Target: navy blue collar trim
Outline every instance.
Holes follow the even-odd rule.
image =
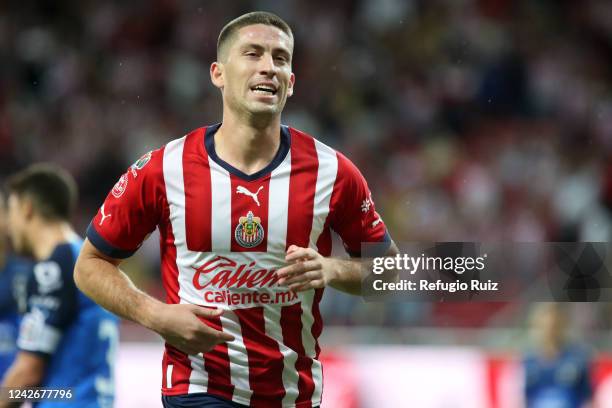
[[[230,173],[246,181],[253,181],[271,172],[282,163],[290,149],[291,141],[291,135],[288,127],[284,125],[281,125],[281,133],[280,144],[275,156],[271,162],[264,168],[250,175],[247,174],[234,167],[220,158],[218,156],[215,149],[214,135],[221,125],[220,123],[206,127],[205,137],[205,147],[209,157],[219,165]]]

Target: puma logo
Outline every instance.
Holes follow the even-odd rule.
[[[260,204],[260,203],[257,196],[259,193],[263,188],[261,185],[257,191],[258,192],[253,193],[246,188],[242,186],[237,186],[237,188],[236,193],[241,194],[243,194],[251,197],[256,203],[259,208]]]
[[[100,210],[102,217],[100,223],[99,221],[99,226],[102,226],[103,223],[106,218],[111,217],[111,214],[105,215],[104,210],[104,204],[103,204]]]

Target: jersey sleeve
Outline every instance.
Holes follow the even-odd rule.
[[[122,175],[107,196],[104,202],[89,225],[86,235],[90,242],[103,253],[114,258],[126,258],[132,255],[141,245],[146,238],[158,225],[164,207],[162,203],[164,187],[162,162],[163,158],[163,148],[145,154]]]
[[[391,238],[381,217],[376,211],[373,199],[365,178],[353,163],[343,155],[338,152],[338,175],[332,196],[330,213],[331,217],[330,227],[339,234],[346,250],[352,257],[361,257],[361,244],[369,242],[378,243],[386,243],[382,247],[387,250],[391,242]]]
[[[77,290],[72,275],[74,267],[74,257],[67,248],[56,250],[49,260],[35,264],[26,284],[26,312],[21,321],[17,345],[20,350],[45,355],[52,355],[56,350],[64,332],[76,318],[77,312]]]

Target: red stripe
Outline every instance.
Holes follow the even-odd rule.
[[[282,380],[283,364],[283,357],[279,350],[278,343],[265,334],[265,327],[263,307],[234,310],[239,320],[249,363],[249,380],[252,391],[250,406],[257,408],[268,408],[281,407],[285,392]]]
[[[232,236],[231,243],[231,252],[266,252],[267,248],[268,216],[269,190],[270,175],[254,181],[246,181],[231,174],[231,184],[232,194],[231,203],[232,207],[231,214],[231,223],[232,227],[231,232]],[[252,212],[254,217],[258,217],[263,228],[264,234],[263,238],[260,243],[250,248],[246,248],[239,243],[234,236],[234,232],[239,223],[240,217],[247,217],[248,211]],[[246,243],[256,241],[256,235],[247,235],[247,231],[243,230],[241,236]],[[238,193],[238,187],[244,188],[256,196],[261,206],[258,206],[254,198],[248,194]]]
[[[211,251],[211,226],[212,214],[211,191],[211,177],[207,154],[204,145],[205,128],[200,128],[187,135],[185,139],[183,153],[183,170],[185,201],[185,221],[187,248],[192,251],[205,252]]]
[[[232,401],[234,387],[231,383],[230,365],[229,362],[228,347],[226,343],[218,345],[212,350],[204,354],[204,366],[208,376],[208,387],[207,392],[216,395]],[[204,318],[200,317],[200,319],[211,327],[216,330],[222,331],[222,326],[220,317],[210,318]]]
[[[165,363],[164,372],[164,378],[163,382],[166,386],[162,388],[162,393],[165,395],[179,395],[188,393],[189,385],[189,380],[192,369],[191,368],[191,363],[187,355],[166,342],[165,346],[164,359]],[[172,388],[168,388],[166,383],[166,372],[165,370],[168,365],[173,365],[173,369],[171,378],[172,384]]]
[[[291,134],[291,173],[289,187],[288,220],[286,243],[286,248],[293,244],[302,247],[308,247],[312,227],[314,199],[316,186],[318,167],[318,161],[314,139],[294,129],[290,128]]]
[[[329,226],[329,216],[326,220],[323,230],[318,239],[316,243],[317,250],[322,256],[328,257],[331,255],[332,245],[331,238],[331,234]]]
[[[164,392],[163,391],[168,389],[170,384],[167,383],[167,375],[166,375],[168,367],[168,359],[166,351],[164,349],[164,352],[162,360],[162,383],[161,387],[162,389],[162,393]]]
[[[299,394],[296,400],[296,404],[302,404],[300,408],[312,407],[311,401],[315,386],[312,375],[312,360],[306,355],[302,340],[302,307],[300,302],[296,304],[282,307],[280,323],[282,329],[283,343],[298,354],[295,367],[298,373],[298,386]]]
[[[166,296],[166,303],[171,304],[176,304],[180,303],[179,290],[177,259],[177,250],[175,246],[175,240],[170,219],[170,211],[167,196],[165,178],[161,184],[163,207],[163,212],[160,221],[159,229],[160,231],[160,250],[162,281]],[[161,172],[163,175],[163,159],[158,162],[153,161],[149,164],[162,166]],[[162,157],[166,147],[162,148],[161,157]]]
[[[162,281],[166,296],[166,303],[171,304],[177,304],[181,302],[178,294],[179,290],[178,274],[179,276],[178,268],[176,263],[177,251],[174,245],[174,237],[170,223],[166,223],[160,226],[160,253],[161,263]]]

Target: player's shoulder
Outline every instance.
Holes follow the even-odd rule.
[[[170,140],[164,144],[144,152],[129,166],[128,171],[124,174],[115,187],[115,190],[122,181],[125,186],[131,180],[149,183],[150,182],[155,182],[155,180],[162,180],[163,176],[163,166],[165,151],[177,140],[182,138],[176,138]],[[114,196],[118,197],[125,187]]]
[[[77,255],[77,246],[80,244],[71,241],[58,244],[51,253],[49,257],[34,264],[32,268],[33,272],[30,280],[37,293],[44,295],[51,293],[63,288],[65,284],[72,286],[72,275]]]
[[[330,162],[337,166],[337,179],[340,181],[356,181],[363,177],[361,172],[351,159],[348,158],[344,153],[329,145],[312,135],[304,131],[291,127],[287,127],[290,132],[292,146],[299,148],[307,144],[314,145],[314,149],[313,154],[315,154],[320,164],[324,162]]]
[[[163,159],[163,154],[166,144],[152,150],[146,151],[131,164],[129,169],[133,176],[137,177],[137,173],[153,173],[161,168],[162,163]]]
[[[313,155],[315,154],[320,159],[330,159],[337,160],[339,167],[343,167],[347,165],[352,165],[352,163],[345,154],[335,148],[324,142],[319,138],[305,131],[290,126],[282,125],[288,132],[291,138],[291,146],[298,149],[311,147]]]
[[[215,131],[221,126],[221,123],[212,124],[201,126],[191,130],[182,136],[174,139],[167,143],[166,146],[183,141],[188,142],[192,142],[199,145],[200,147],[204,145],[205,140],[203,139],[206,137],[207,131]]]
[[[176,160],[179,156],[188,157],[191,161],[206,155],[207,147],[204,147],[209,143],[214,143],[214,139],[207,140],[210,135],[214,134],[214,131],[219,128],[221,123],[206,125],[191,130],[179,137],[176,137],[170,140],[158,150],[158,155],[160,155],[162,160]]]
[[[149,172],[161,171],[163,168],[163,164],[164,156],[168,154],[168,151],[172,150],[178,145],[187,147],[187,141],[192,141],[203,146],[204,142],[204,136],[207,129],[216,126],[214,125],[206,125],[189,131],[181,136],[176,136],[171,138],[165,143],[157,147],[147,151],[143,154],[131,165],[130,169],[138,172],[142,170]],[[198,141],[193,140],[198,138]]]
[[[60,270],[67,271],[71,273],[74,267],[82,242],[81,238],[75,238],[73,240],[61,243],[56,246],[48,258],[35,264],[33,269],[43,269],[43,270],[59,268]]]

